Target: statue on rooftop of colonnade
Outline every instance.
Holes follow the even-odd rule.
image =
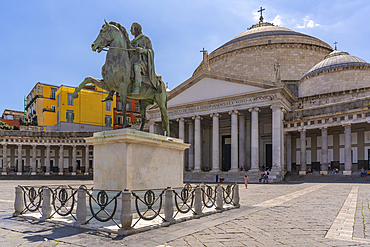
[[[102,68],[102,75],[103,79],[97,79],[90,76],[86,77],[76,88],[72,96],[74,98],[78,98],[78,93],[84,85],[91,83],[109,92],[108,96],[101,102],[113,100],[114,91],[120,94],[122,106],[125,106],[127,98],[139,100],[140,111],[142,118],[142,122],[140,130],[143,130],[146,120],[146,106],[156,103],[160,109],[162,120],[162,125],[165,135],[169,136],[169,119],[167,113],[167,97],[165,85],[160,75],[155,74],[154,65],[154,54],[151,42],[149,38],[141,32],[141,25],[137,23],[133,23],[131,29],[131,33],[136,37],[130,42],[127,31],[121,24],[113,22],[109,23],[105,21],[105,23],[102,27],[98,36],[91,46],[93,51],[101,52],[102,50],[107,51],[106,61]],[[122,107],[122,111],[124,119],[123,128],[128,126],[126,115],[126,108]],[[108,47],[108,50],[103,49]]]

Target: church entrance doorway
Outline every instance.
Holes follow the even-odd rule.
[[[226,135],[228,136],[222,136],[222,168],[221,166],[222,171],[226,171],[230,170],[231,166],[231,135]]]
[[[268,169],[271,170],[272,164],[272,144],[266,144],[266,168],[270,168]]]

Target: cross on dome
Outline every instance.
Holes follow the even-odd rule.
[[[337,43],[339,42],[336,41],[334,42],[335,46],[335,50],[337,50]]]
[[[263,12],[265,9],[261,7],[260,6],[260,10],[256,11],[261,13],[260,20],[262,23],[263,19]]]

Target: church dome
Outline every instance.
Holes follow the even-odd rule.
[[[342,91],[360,88],[370,86],[370,64],[365,61],[346,52],[335,50],[328,55],[320,62],[311,68],[301,79],[298,86],[298,92],[300,97],[308,96],[318,94],[328,93],[336,91]]]
[[[244,32],[224,44],[209,54],[209,61],[211,72],[222,74],[240,76],[267,81],[275,81],[274,64],[280,63],[281,81],[298,82],[305,73],[333,50],[328,44],[314,37],[282,27],[276,26],[270,23],[264,22],[259,22]],[[201,70],[199,66],[194,74]]]

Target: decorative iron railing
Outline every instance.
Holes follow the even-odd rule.
[[[77,188],[70,186],[59,186],[53,187],[43,186],[38,188],[30,186],[16,186],[15,211],[13,216],[32,214],[36,217],[40,217],[40,220],[45,220],[57,217],[70,217],[74,222],[75,227],[87,224],[93,220],[100,222],[106,222],[111,221],[120,229],[131,230],[142,220],[147,221],[152,221],[159,217],[162,222],[174,223],[181,213],[198,217],[205,213],[203,211],[212,209],[224,211],[224,205],[239,207],[239,188],[237,184],[224,186],[218,185],[214,187],[204,184],[193,186],[187,184],[182,188],[169,188],[158,190],[136,191],[125,190],[121,191],[103,190],[89,189],[84,185]],[[122,205],[118,207],[120,199]],[[119,210],[121,215],[116,215]]]

